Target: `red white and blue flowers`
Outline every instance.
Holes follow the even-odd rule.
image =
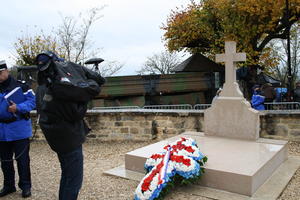
[[[145,168],[148,172],[142,180],[136,189],[134,200],[152,200],[157,198],[161,196],[162,191],[175,181],[176,177],[186,181],[194,179],[199,178],[204,170],[202,166],[206,162],[207,158],[201,153],[196,143],[193,139],[189,138],[182,138],[170,144],[165,146],[163,152],[157,154],[153,154],[150,158],[148,158],[145,164]]]

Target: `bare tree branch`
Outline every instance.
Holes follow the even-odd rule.
[[[88,47],[88,37],[91,26],[104,15],[100,15],[100,11],[106,6],[103,6],[99,8],[98,7],[88,10],[86,14],[80,14],[77,18],[70,16],[61,16],[62,20],[62,25],[58,29],[57,33],[60,41],[65,49],[65,60],[72,61],[76,63],[83,62],[86,58],[86,51]]]
[[[181,62],[176,53],[172,53],[165,51],[167,52],[162,52],[158,54],[154,54],[153,56],[147,58],[146,62],[144,64],[141,69],[136,72],[139,74],[148,74],[146,73],[155,74],[170,74],[173,69]]]
[[[299,27],[300,25],[295,24],[291,29],[291,60],[292,82],[295,83],[299,79],[300,57],[300,31]],[[280,79],[282,83],[286,83],[287,79],[287,53],[288,49],[287,48],[287,41],[282,39],[276,42],[277,46],[274,50],[274,51],[280,59],[280,65],[276,66],[274,70],[272,71],[274,74],[276,78]]]

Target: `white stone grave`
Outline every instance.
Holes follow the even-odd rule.
[[[216,58],[217,62],[225,62],[225,83],[220,96],[204,114],[204,133],[198,132],[188,132],[130,152],[125,155],[125,165],[108,171],[105,173],[135,180],[140,180],[144,175],[144,164],[147,158],[153,154],[160,152],[165,145],[182,137],[190,137],[196,140],[201,152],[208,156],[208,161],[205,166],[206,172],[203,176],[199,184],[206,187],[217,189],[217,191],[224,191],[231,192],[234,198],[234,194],[241,195],[243,200],[244,195],[257,197],[255,191],[261,191],[268,190],[268,183],[275,179],[270,178],[273,173],[285,175],[284,171],[275,171],[281,165],[280,170],[289,168],[288,164],[282,165],[288,159],[287,154],[287,141],[284,141],[259,138],[259,112],[252,109],[249,103],[244,98],[236,82],[236,73],[235,66],[237,61],[245,61],[246,57],[245,53],[236,53],[236,46],[235,42],[225,42],[225,54],[217,55]],[[280,186],[273,190],[277,194],[268,199],[276,199],[288,182],[286,178],[282,177]],[[293,174],[296,170],[299,164],[295,164],[292,173]],[[263,191],[263,196],[267,193]],[[267,184],[263,185],[267,180]],[[205,196],[205,191],[202,195]]]

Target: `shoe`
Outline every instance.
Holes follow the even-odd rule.
[[[32,196],[31,195],[31,190],[29,189],[24,189],[26,190],[22,190],[22,197],[25,198]]]
[[[11,193],[16,192],[16,188],[7,188],[3,187],[0,191],[0,197],[3,197]]]

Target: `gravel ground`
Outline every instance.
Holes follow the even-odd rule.
[[[84,182],[79,196],[79,200],[104,200],[108,199],[113,200],[124,200],[133,199],[133,193],[138,183],[137,181],[127,180],[111,176],[103,175],[103,172],[114,167],[124,164],[124,153],[151,143],[149,142],[118,142],[114,141],[110,142],[94,142],[91,141],[84,144]],[[60,169],[58,160],[55,153],[51,151],[48,145],[44,142],[32,142],[30,151],[31,159],[32,185],[32,197],[27,199],[42,200],[49,200],[58,199],[58,191],[60,175]],[[300,170],[298,170],[284,191],[279,199],[283,200],[287,199],[292,200],[299,200],[300,192],[299,188],[300,184]],[[179,189],[169,194],[165,199],[169,200],[173,199],[179,200],[183,199],[198,200],[210,200],[207,198],[191,195],[183,192],[184,188],[177,188]],[[300,142],[290,142],[289,147],[290,154],[300,156]],[[17,192],[1,199],[21,199],[21,191],[17,189]],[[0,179],[3,180],[1,172]]]

